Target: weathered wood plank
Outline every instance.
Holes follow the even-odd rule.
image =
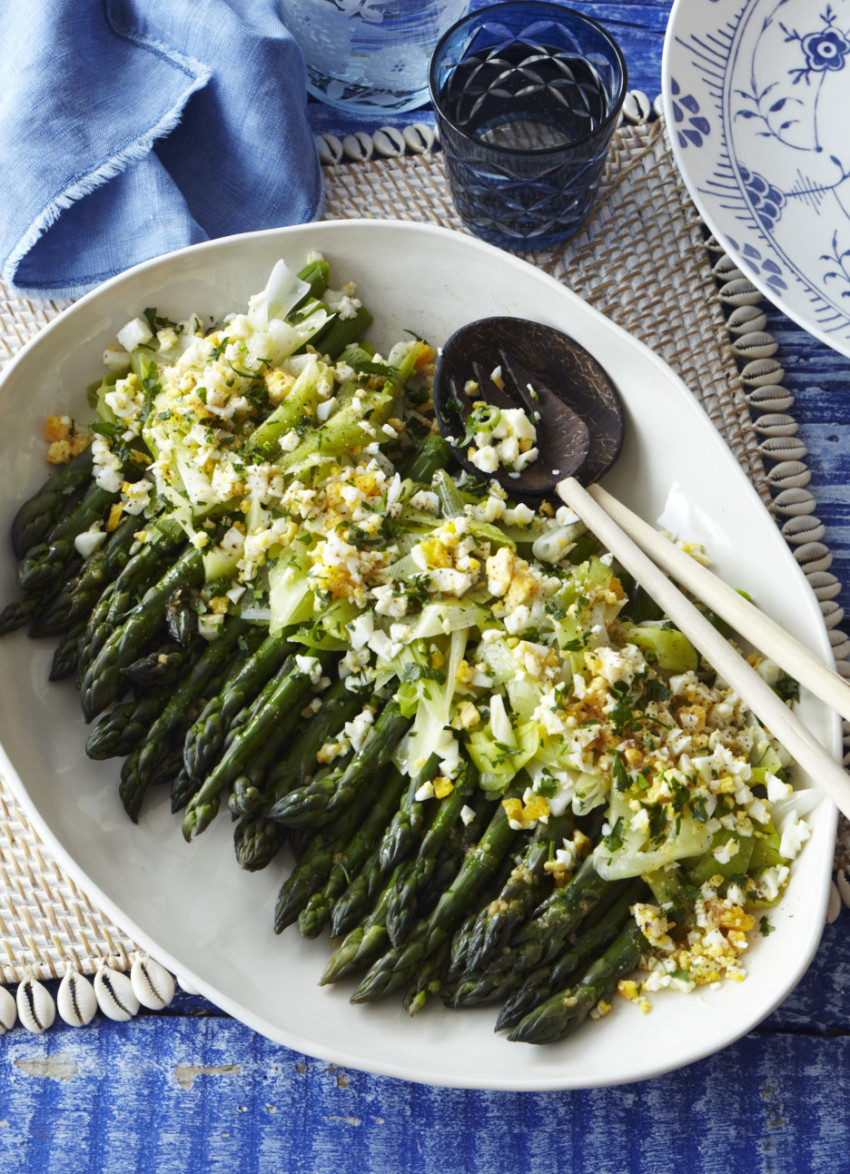
[[[684,1169],[691,1174],[781,1174],[806,1169],[812,1174],[833,1174],[847,1169],[847,1085],[850,1078],[850,1039],[756,1032],[721,1053],[682,1072],[629,1086],[572,1093],[490,1093],[430,1088],[348,1071],[277,1048],[232,1020],[220,1018],[171,1019],[150,1017],[125,1025],[53,1032],[48,1037],[9,1036],[0,1059],[3,1099],[0,1115],[0,1170],[98,1171],[108,1174],[145,1170],[184,1174],[224,1171],[331,1174],[341,1170],[388,1174],[515,1174],[519,1171],[670,1173]]]

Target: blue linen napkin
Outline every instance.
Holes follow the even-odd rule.
[[[78,296],[133,264],[183,246],[223,235],[307,222],[321,214],[323,192],[320,166],[308,118],[305,69],[299,50],[279,18],[276,0],[4,0],[0,5],[0,44],[3,60],[0,88],[0,274],[17,293],[31,297]]]

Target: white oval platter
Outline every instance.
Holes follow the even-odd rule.
[[[277,864],[258,874],[243,874],[234,861],[230,821],[224,813],[202,837],[186,845],[164,794],[152,796],[137,826],[128,821],[117,798],[117,763],[88,761],[84,752],[85,730],[74,686],[47,683],[52,646],[17,633],[0,642],[0,771],[57,860],[92,899],[139,944],[227,1012],[284,1046],[345,1066],[436,1085],[515,1090],[583,1088],[639,1080],[691,1063],[746,1033],[788,995],[816,950],[824,921],[836,822],[835,808],[823,801],[812,815],[813,837],[798,860],[787,896],[771,917],[777,931],[753,943],[746,981],[687,995],[659,994],[649,1015],[620,999],[611,1015],[558,1046],[537,1048],[509,1043],[493,1032],[494,1010],[451,1012],[436,1004],[410,1020],[398,999],[356,1008],[348,1003],[348,990],[317,986],[329,944],[301,940],[294,928],[277,938],[272,929],[274,903],[284,872]],[[147,263],[107,283],[59,316],[21,352],[0,381],[3,426],[0,468],[0,532],[7,533],[16,505],[45,478],[43,424],[45,416],[60,410],[87,419],[84,386],[99,376],[102,351],[123,324],[147,306],[171,317],[220,315],[244,306],[249,295],[261,289],[278,256],[297,270],[311,249],[326,255],[336,281],[352,280],[377,321],[371,336],[380,348],[412,329],[437,345],[462,323],[484,315],[507,314],[540,320],[572,334],[604,363],[626,401],[627,433],[623,454],[604,483],[651,522],[706,545],[720,574],[750,595],[790,631],[829,659],[829,643],[816,600],[781,535],[734,458],[690,392],[659,358],[564,287],[529,264],[472,238],[435,227],[397,222],[353,221],[315,224],[214,241]],[[840,753],[840,723],[809,697],[799,707],[808,725],[835,754]],[[0,600],[15,598],[13,558],[6,543],[0,556]]]

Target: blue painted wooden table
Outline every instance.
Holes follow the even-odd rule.
[[[118,1025],[99,1018],[86,1030],[55,1027],[43,1037],[16,1030],[0,1042],[0,1172],[39,1171],[169,1172],[228,1171],[399,1174],[550,1174],[645,1174],[838,1173],[850,1170],[850,916],[846,910],[825,932],[820,950],[802,983],[762,1025],[725,1051],[677,1073],[634,1085],[569,1093],[494,1093],[431,1088],[340,1069],[272,1044],[198,999],[181,993],[167,1012]],[[850,364],[774,312],[767,328],[778,337],[812,474],[811,488],[843,588],[838,603],[850,605],[850,454],[846,438],[850,404]],[[609,25],[626,51],[632,84],[654,98],[660,87],[660,64],[669,0],[575,2]],[[316,110],[317,128],[342,129],[336,116]]]

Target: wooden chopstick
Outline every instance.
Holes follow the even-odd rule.
[[[592,485],[587,491],[617,523],[630,534],[647,555],[710,608],[729,623],[766,657],[773,660],[817,697],[850,721],[850,685],[820,659],[730,586],[678,547],[599,485]]]
[[[558,494],[657,603],[731,688],[736,690],[745,703],[809,776],[813,785],[827,794],[844,814],[850,818],[850,777],[765,681],[713,626],[603,507],[575,478],[567,478],[557,486]]]

